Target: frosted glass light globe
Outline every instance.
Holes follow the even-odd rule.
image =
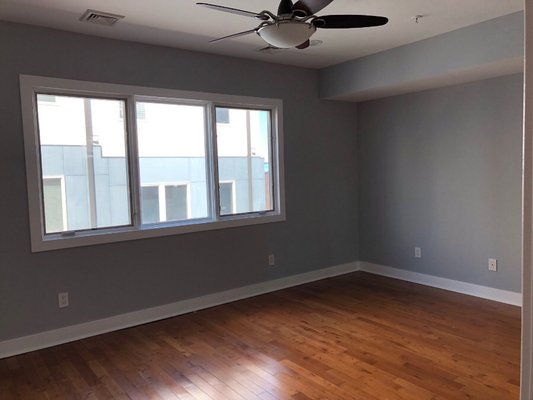
[[[305,22],[290,20],[286,21],[280,21],[262,27],[258,30],[258,34],[268,43],[273,46],[279,48],[289,48],[297,46],[307,41],[314,33],[317,29],[313,25]]]

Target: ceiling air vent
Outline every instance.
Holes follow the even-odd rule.
[[[103,25],[108,26],[112,26],[121,19],[125,16],[94,10],[89,9],[80,17],[80,21],[83,21]]]

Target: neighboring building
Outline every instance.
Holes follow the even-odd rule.
[[[41,142],[41,154],[46,233],[127,225],[131,223],[128,163],[126,157],[125,123],[123,100],[91,100],[75,97],[39,95],[39,131]],[[205,143],[205,106],[137,102],[137,115],[141,211],[143,224],[203,218],[209,216],[206,148]],[[262,113],[268,112],[223,108],[216,108],[220,215],[226,215],[271,209],[271,203],[268,120]]]

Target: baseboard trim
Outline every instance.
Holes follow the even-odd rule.
[[[356,271],[362,271],[412,282],[518,306],[522,306],[522,297],[521,293],[502,290],[395,268],[361,261],[357,261],[259,283],[159,306],[52,330],[0,342],[0,359],[66,343],[85,338],[180,315],[199,310],[303,284]]]
[[[132,312],[48,331],[0,342],[0,359],[58,345],[93,336],[180,315],[219,305],[319,280],[357,271],[359,266],[357,262],[352,262],[331,267],[250,285],[173,303]]]
[[[364,271],[370,273],[394,278],[415,283],[456,292],[491,300],[518,306],[522,306],[522,294],[517,292],[508,291],[450,279],[415,272],[386,266],[366,262],[358,261],[359,271]]]

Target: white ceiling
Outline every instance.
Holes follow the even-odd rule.
[[[319,29],[311,39],[324,41],[322,45],[302,50],[291,49],[272,53],[261,53],[256,50],[266,46],[261,38],[255,34],[210,44],[210,39],[257,27],[258,21],[251,18],[219,12],[197,6],[194,0],[0,0],[0,19],[55,28],[100,36],[174,47],[313,68],[320,68],[392,48],[524,9],[524,0],[336,0],[318,14],[358,14],[381,15],[388,17],[391,21],[386,26],[362,29],[331,30]],[[276,12],[278,4],[277,0],[207,0],[213,3],[257,12],[266,9]],[[80,16],[88,9],[93,9],[127,16],[113,27],[101,26],[78,21]],[[417,25],[411,17],[418,14],[425,15]]]

